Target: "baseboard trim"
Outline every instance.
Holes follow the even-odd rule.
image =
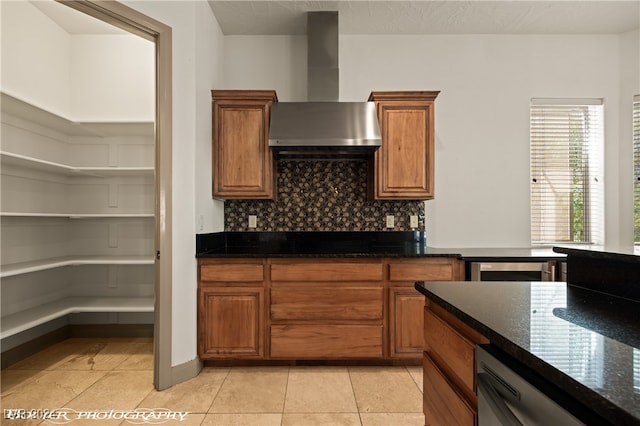
[[[32,355],[53,345],[69,338],[88,337],[96,338],[105,337],[153,337],[153,324],[148,324],[75,324],[64,326],[42,335],[5,351],[0,354],[0,363],[2,370]]]
[[[69,338],[69,330],[68,325],[49,332],[17,346],[2,352],[0,355],[0,363],[2,370],[38,352],[66,339]]]
[[[69,337],[83,337],[90,338],[94,337],[98,338],[103,337],[153,337],[154,328],[152,324],[69,324]]]
[[[172,381],[173,385],[181,383],[191,379],[195,377],[199,374],[203,367],[203,362],[198,358],[194,359],[186,362],[172,367]]]
[[[214,359],[202,360],[204,367],[241,367],[272,366],[422,366],[422,359],[407,358],[405,359],[310,359],[274,359],[267,360],[255,359]]]

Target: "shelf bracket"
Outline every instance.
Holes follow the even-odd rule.
[[[117,183],[109,183],[109,197],[108,204],[109,202],[109,207],[118,207],[118,191],[119,187]]]
[[[118,273],[117,266],[115,265],[108,265],[108,278],[107,287],[110,288],[117,288],[118,286]]]
[[[116,223],[109,223],[108,228],[108,247],[111,248],[117,248],[118,246],[118,224]]]

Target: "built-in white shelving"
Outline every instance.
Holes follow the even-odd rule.
[[[92,313],[99,312],[154,312],[154,297],[148,297],[68,297],[21,311],[17,313],[2,317],[0,338],[3,339],[45,323],[70,314],[88,312]]]
[[[119,313],[137,314],[154,312],[153,290],[155,254],[154,235],[154,122],[128,122],[78,123],[37,107],[12,96],[1,93],[3,147],[0,151],[0,171],[2,175],[2,259],[0,270],[3,315],[0,322],[0,339],[24,333],[10,339],[12,344],[37,332],[28,330],[71,314],[113,313],[107,321],[119,321]]]
[[[30,217],[37,218],[56,218],[79,219],[89,219],[112,218],[153,218],[155,214],[147,213],[135,213],[131,214],[125,213],[104,213],[86,214],[82,213],[78,214],[72,213],[43,213],[21,212],[0,212],[0,217],[21,217],[26,218]]]
[[[152,265],[154,262],[154,256],[68,256],[66,257],[61,257],[4,265],[0,268],[0,278],[4,278],[29,273],[52,269],[69,266],[90,265]]]
[[[39,159],[33,157],[2,151],[0,151],[0,157],[2,161],[2,166],[12,166],[28,168],[55,173],[59,173],[71,176],[109,177],[124,176],[153,176],[154,171],[154,167],[76,167]]]

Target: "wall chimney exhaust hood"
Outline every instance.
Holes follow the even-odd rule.
[[[277,102],[272,105],[269,140],[269,144],[276,158],[336,158],[340,159],[359,158],[371,158],[376,149],[381,146],[381,136],[374,102],[339,102],[338,35],[338,12],[307,12],[307,59],[308,102]]]

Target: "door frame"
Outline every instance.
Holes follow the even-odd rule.
[[[155,43],[155,183],[155,272],[154,289],[155,293],[154,312],[154,367],[153,382],[156,390],[163,390],[173,385],[171,361],[172,333],[172,305],[171,301],[172,287],[172,148],[172,32],[170,27],[116,1],[110,0],[55,0],[65,5]]]

